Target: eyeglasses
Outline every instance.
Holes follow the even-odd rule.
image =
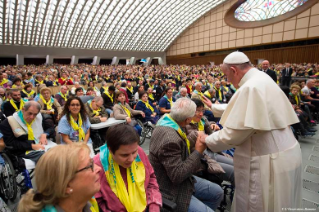
[[[82,105],[78,104],[70,104],[70,106],[75,107],[80,107]]]
[[[203,113],[204,115],[205,111],[206,110],[201,110],[197,111],[196,109],[195,113],[198,114]]]
[[[78,173],[85,170],[89,169],[93,170],[91,171],[94,172],[94,163],[92,159],[90,162],[90,165],[87,166],[81,169],[76,171],[76,173]]]

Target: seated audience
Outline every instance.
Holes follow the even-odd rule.
[[[176,203],[177,205],[176,211],[182,212],[193,211],[212,211],[216,210],[223,198],[223,190],[218,185],[201,178],[194,176],[198,171],[205,169],[205,164],[201,162],[206,144],[199,141],[202,135],[199,135],[195,145],[195,150],[191,152],[190,147],[190,143],[182,129],[186,127],[192,120],[195,114],[196,106],[194,102],[187,98],[179,98],[173,105],[169,114],[167,114],[159,120],[156,127],[153,132],[150,143],[150,150],[149,159],[155,171],[162,196]]]
[[[208,98],[208,99],[212,101],[212,103],[215,103],[216,99],[216,90],[214,88],[210,88],[204,92],[204,96]]]
[[[5,145],[11,147],[8,150],[10,153],[16,156],[32,160],[36,163],[39,159],[44,153],[44,151],[39,151],[45,149],[44,145],[48,144],[47,143],[47,137],[54,135],[56,129],[52,128],[43,130],[43,119],[39,109],[41,109],[40,104],[34,101],[29,101],[24,104],[23,108],[6,119],[0,124],[0,129],[3,135]]]
[[[129,101],[134,100],[134,97],[133,99],[134,95],[134,87],[133,87],[131,82],[129,80],[127,83],[126,90],[128,97]]]
[[[106,89],[102,95],[103,100],[104,102],[103,104],[106,109],[106,110],[110,116],[111,113],[113,113],[114,99],[115,92],[115,88],[112,84],[111,86],[109,86],[107,90]]]
[[[17,77],[16,76],[12,82],[12,84],[11,88],[16,89],[22,89],[23,86],[22,81],[20,78]]]
[[[61,86],[60,88],[60,92],[56,94],[55,93],[55,98],[62,107],[64,106],[66,101],[67,101],[68,91],[68,87],[66,86]]]
[[[160,99],[159,104],[160,111],[161,115],[168,113],[170,113],[171,107],[172,109],[173,102],[175,102],[175,98],[173,96],[173,92],[172,88],[168,87],[165,90],[165,95]]]
[[[148,99],[148,94],[144,92],[142,92],[139,94],[141,97],[141,98],[137,104],[135,109],[141,111],[143,111],[145,114],[145,121],[149,121],[153,124],[156,124],[159,118],[159,113],[156,107],[157,106],[152,105],[152,104]]]
[[[94,157],[94,162],[96,166],[101,167],[100,178],[101,189],[95,196],[99,206],[104,211],[142,211],[159,212],[162,204],[162,200],[154,171],[149,161],[147,156],[139,145],[139,137],[132,126],[124,125],[119,125],[109,128],[106,135],[107,144],[103,145],[99,154]]]
[[[52,127],[54,128],[57,123],[58,125],[58,119],[59,121],[62,112],[62,108],[56,99],[55,99],[50,95],[52,94],[50,89],[47,87],[41,88],[40,95],[41,93],[40,98],[38,101],[41,106],[41,110],[40,111],[42,115],[44,122],[43,126],[44,130],[45,130]]]
[[[74,94],[75,92],[75,96],[80,97],[84,95],[84,89],[82,87],[78,87],[77,89],[76,87]]]
[[[29,100],[33,100],[36,95],[35,91],[32,88],[32,84],[26,84],[22,90],[21,91],[21,98],[27,99]]]
[[[99,210],[96,200],[92,198],[100,189],[100,184],[99,177],[101,168],[95,165],[93,161],[90,157],[90,150],[85,144],[71,144],[69,145],[59,145],[49,150],[40,160],[36,166],[35,178],[36,189],[31,189],[24,195],[20,201],[18,211],[23,212],[39,211],[46,212],[80,211],[87,212],[98,212]]]
[[[45,82],[47,81],[43,80],[43,76],[39,74],[35,76],[35,86],[38,86],[44,84],[44,85],[47,83]]]
[[[144,87],[143,85],[140,85],[137,90],[134,96],[134,101],[136,102],[140,99],[139,94],[141,92],[145,92]]]
[[[156,106],[157,105],[155,97],[153,93],[153,92],[152,88],[148,88],[147,90],[148,98],[152,105]]]
[[[10,86],[11,82],[6,78],[5,78],[3,73],[1,71],[0,74],[0,86],[2,86],[4,88],[10,88]]]
[[[62,74],[62,77],[58,79],[58,83],[61,85],[73,85],[73,83],[71,79],[69,78],[68,77],[66,73],[64,71]]]
[[[217,179],[225,180],[231,182],[232,186],[235,183],[234,178],[234,172],[233,159],[229,156],[222,153],[215,153],[208,149],[206,149],[204,153],[206,158],[211,157],[207,159],[208,166],[213,166],[207,171],[205,170],[203,177],[208,180],[213,181]],[[212,134],[213,131],[217,131],[221,128],[214,122],[209,122],[204,115],[205,107],[204,109],[204,104],[201,100],[197,99],[192,99],[196,105],[196,110],[195,115],[190,123],[186,127],[186,134],[189,139],[192,152],[194,150],[196,139],[197,141],[198,132],[202,132],[208,135]],[[217,177],[211,176],[213,174]]]
[[[59,84],[57,80],[55,80],[53,75],[49,75],[47,78],[47,79],[46,83],[45,83],[47,87],[58,86],[59,86]]]
[[[159,80],[159,85],[160,86],[156,87],[156,101],[157,101],[159,102],[162,97],[164,92],[165,92],[166,86],[165,88],[165,83],[164,78],[163,80]]]
[[[216,91],[216,97],[217,101],[219,101],[221,103],[226,103],[226,98],[224,93],[225,91],[221,85],[221,82],[220,81],[216,81],[215,83],[215,87],[214,88]]]
[[[96,97],[92,100],[87,102],[85,105],[86,110],[91,124],[95,124],[107,121],[108,115],[103,105],[103,98],[99,96],[97,97]]]
[[[93,90],[95,94],[95,96],[101,96],[101,94],[99,90],[95,85],[95,82],[94,81],[90,81],[88,84],[88,88],[89,87],[93,88]]]
[[[175,97],[176,100],[180,98],[185,98],[183,97],[188,98],[189,98],[188,94],[187,93],[187,88],[185,87],[180,87],[179,91],[180,92],[176,94]]]
[[[65,105],[62,113],[62,117],[59,122],[58,127],[58,131],[61,135],[61,143],[65,144],[65,143],[69,144],[73,142],[77,142],[92,143],[90,136],[90,128],[91,124],[89,120],[88,116],[83,103],[79,97],[70,97],[67,101]]]
[[[24,102],[22,98],[21,99],[21,94],[19,90],[15,89],[11,89],[8,94],[10,95],[11,99],[3,104],[3,111],[6,117],[8,117],[12,115],[16,112],[22,109],[24,104]]]
[[[120,120],[126,120],[127,124],[134,127],[140,136],[141,134],[142,128],[138,124],[134,117],[134,115],[142,115],[143,119],[145,117],[145,113],[142,111],[133,110],[125,101],[125,94],[121,91],[117,91],[114,98],[115,99],[115,103],[113,109],[113,114],[115,119]]]

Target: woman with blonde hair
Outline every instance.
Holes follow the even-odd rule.
[[[20,201],[18,211],[21,212],[36,212],[40,211],[44,212],[67,211],[99,212],[96,200],[92,198],[100,189],[99,173],[101,169],[100,167],[94,165],[93,161],[90,157],[90,151],[86,144],[80,143],[73,143],[68,145],[59,145],[51,149],[43,155],[37,164],[35,174],[35,181],[37,190],[31,189],[24,195]]]

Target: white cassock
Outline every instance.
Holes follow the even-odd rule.
[[[289,125],[299,122],[298,118],[286,96],[272,79],[264,73],[252,68],[244,75],[239,84],[239,88],[227,106],[223,105],[213,105],[212,108],[215,117],[222,114],[220,122],[224,128],[214,133],[206,138],[206,144],[212,151],[217,152],[235,147],[234,161],[236,190],[232,210],[238,212],[281,212],[283,208],[301,208],[301,193],[302,183],[301,175],[302,171],[301,152],[300,147],[291,130]]]

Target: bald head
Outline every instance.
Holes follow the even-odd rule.
[[[270,65],[268,60],[264,60],[262,63],[262,68],[263,70],[267,70],[268,69]]]

